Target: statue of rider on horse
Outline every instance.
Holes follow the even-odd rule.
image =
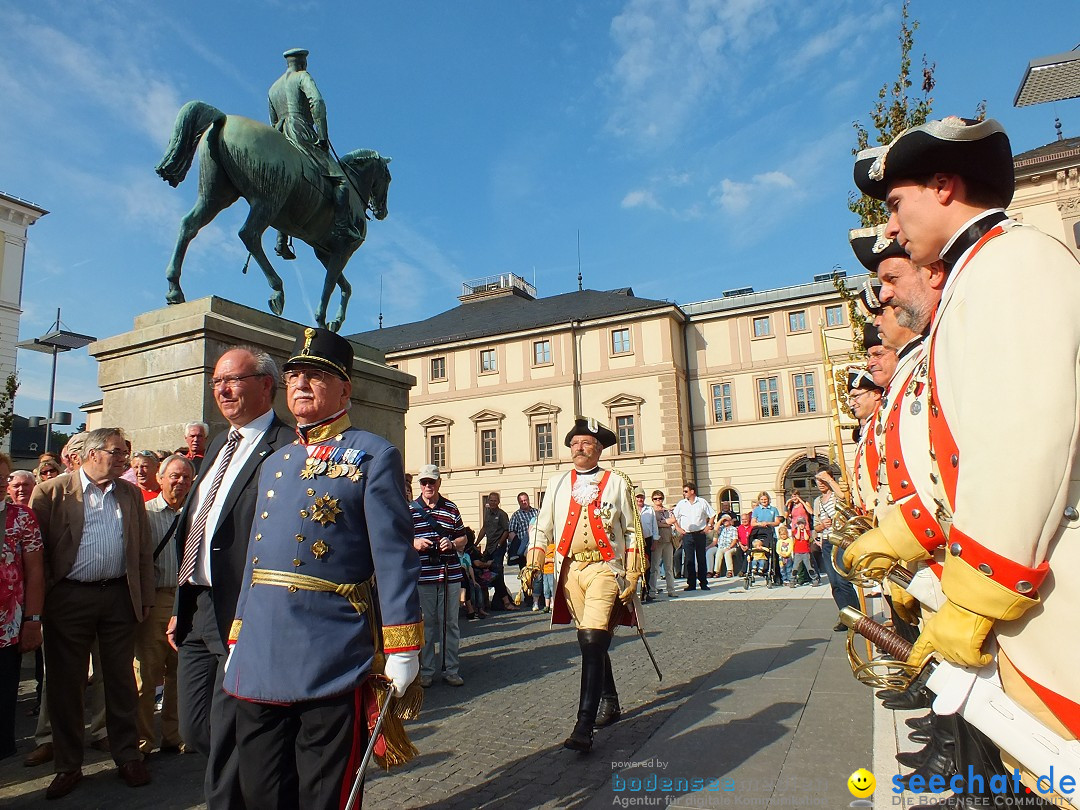
[[[182,303],[185,299],[179,283],[183,260],[191,239],[218,214],[243,196],[251,210],[238,235],[266,277],[273,293],[268,303],[272,313],[280,315],[284,307],[284,286],[261,246],[262,235],[269,226],[279,231],[275,252],[284,259],[295,259],[288,238],[295,237],[310,245],[327,272],[315,318],[319,325],[337,331],[344,321],[351,287],[342,274],[347,261],[366,238],[368,210],[378,221],[386,217],[390,159],[373,150],[355,150],[335,159],[327,130],[325,103],[306,67],[307,50],[292,49],[284,53],[288,69],[269,89],[270,127],[247,118],[225,114],[205,102],[191,101],[179,111],[170,145],[155,171],[174,187],[184,179],[197,153],[200,167],[199,197],[183,221],[166,277],[169,282],[168,303]],[[325,311],[335,284],[341,291],[339,311],[328,322]]]

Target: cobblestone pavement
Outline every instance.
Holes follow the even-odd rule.
[[[577,705],[580,660],[574,631],[567,627],[548,629],[546,615],[529,612],[497,613],[480,622],[462,622],[461,672],[467,684],[457,689],[440,682],[428,690],[421,719],[409,725],[410,735],[422,754],[405,769],[370,774],[364,803],[370,807],[433,808],[558,808],[583,806],[611,778],[613,763],[629,758],[697,688],[699,684],[787,603],[783,598],[751,600],[713,591],[648,604],[646,619],[649,639],[665,676],[660,685],[638,637],[625,627],[618,632],[612,648],[612,659],[623,708],[623,720],[597,733],[593,754],[584,756],[563,749],[561,743],[571,728]],[[83,784],[57,807],[150,809],[201,808],[202,756],[151,756],[152,784],[132,791],[116,778],[115,767],[106,756],[88,749]],[[51,765],[30,769],[21,766],[22,757],[31,745],[32,719],[25,716],[33,682],[25,681],[17,713],[18,733],[24,736],[19,756],[0,762],[0,804],[11,809],[38,807],[52,775]]]

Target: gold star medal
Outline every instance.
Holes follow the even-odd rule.
[[[311,550],[316,559],[319,559],[331,549],[328,544],[321,540],[318,540],[312,545]]]
[[[339,499],[331,497],[328,493],[316,499],[311,509],[311,519],[319,523],[324,526],[336,522],[337,515],[341,514],[342,510],[338,505]]]

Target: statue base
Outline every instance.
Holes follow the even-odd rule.
[[[137,316],[132,331],[94,342],[88,350],[99,361],[99,385],[103,393],[100,418],[90,420],[88,427],[122,426],[135,449],[173,450],[184,446],[184,425],[198,420],[210,424],[211,437],[226,426],[208,385],[215,363],[230,346],[245,344],[265,349],[281,367],[290,354],[303,325],[217,297],[209,297],[169,306]],[[386,365],[383,353],[371,347],[353,342],[354,354],[351,418],[355,425],[383,437],[404,451],[404,417],[415,378]],[[286,424],[296,424],[286,406],[284,389],[280,385],[273,407]]]

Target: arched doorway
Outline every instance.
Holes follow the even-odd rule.
[[[804,499],[810,502],[819,494],[814,479],[815,474],[823,469],[827,469],[836,480],[840,480],[840,469],[835,463],[831,463],[826,456],[817,455],[813,457],[804,456],[790,463],[784,474],[782,489],[785,500],[793,489],[797,490]]]
[[[715,508],[716,514],[729,513],[737,520],[741,512],[740,496],[737,490],[731,487],[723,487],[716,499]]]

